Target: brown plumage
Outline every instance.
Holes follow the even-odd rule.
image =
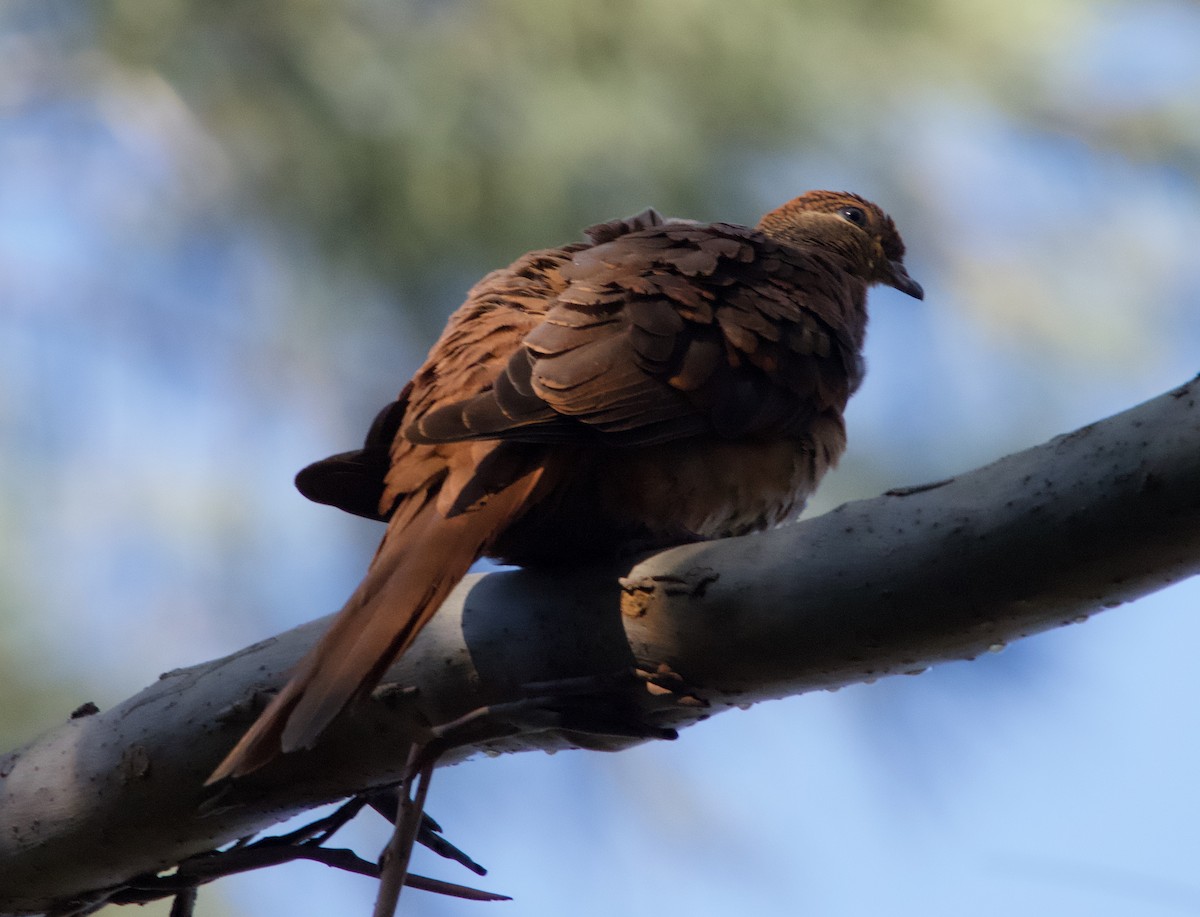
[[[367,575],[320,642],[209,780],[249,773],[281,753],[311,746],[348,703],[370,691],[415,637],[475,560],[484,555],[523,565],[569,561],[759,530],[793,515],[845,448],[843,409],[862,379],[867,287],[885,283],[920,299],[922,291],[903,269],[904,246],[889,216],[857,195],[821,191],[807,193],[763,217],[757,228],[664,219],[653,210],[588,229],[587,241],[527,254],[477,283],[399,399],[380,413],[362,449],[321,461],[299,473],[296,484],[309,498],[389,523]]]

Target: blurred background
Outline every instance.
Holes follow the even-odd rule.
[[[357,445],[376,410],[395,395],[471,282],[529,249],[574,240],[585,225],[655,206],[672,215],[745,222],[808,188],[855,189],[896,217],[927,298],[921,305],[885,288],[873,293],[868,380],[849,411],[850,451],[813,509],[953,474],[1123,409],[1189,379],[1200,367],[1200,9],[1186,0],[795,0],[483,0],[283,0],[273,3],[8,0],[0,8],[0,736],[8,749],[57,724],[84,699],[109,707],[170,669],[209,659],[340,606],[365,567],[381,529],[301,500],[290,478],[307,461]],[[667,743],[612,756],[580,752],[476,761],[438,774],[429,805],[451,838],[492,870],[481,886],[516,896],[516,904],[479,905],[410,893],[406,914],[793,914],[1200,915],[1197,581],[973,662],[723,715]],[[200,915],[367,914],[375,884],[304,862],[204,888]],[[387,835],[381,820],[357,825],[345,836],[372,858]],[[419,853],[415,870],[468,883],[466,872]]]

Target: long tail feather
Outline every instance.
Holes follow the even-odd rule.
[[[366,577],[318,643],[299,664],[294,675],[207,780],[206,784],[250,773],[281,754],[312,746],[332,720],[353,700],[374,688],[388,668],[409,646],[488,544],[522,512],[541,475],[540,467],[467,512],[447,518],[437,510],[436,501],[430,499],[400,527],[389,529]]]

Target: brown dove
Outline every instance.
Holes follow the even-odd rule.
[[[298,474],[297,485],[306,497],[388,523],[386,533],[361,585],[275,698],[211,776],[209,783],[255,770],[280,754],[310,747],[345,706],[373,689],[480,555],[522,565],[569,562],[760,530],[794,516],[847,444],[842,411],[862,379],[867,289],[882,283],[920,299],[924,293],[903,266],[904,245],[890,216],[858,195],[814,190],[766,214],[756,227],[665,219],[653,210],[590,228],[583,242],[532,252],[483,278],[469,293],[416,375],[374,422],[362,449],[316,463]]]

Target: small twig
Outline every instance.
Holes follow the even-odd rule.
[[[283,845],[296,845],[310,841],[317,844],[326,843],[337,831],[358,814],[368,801],[365,795],[361,794],[353,797],[333,812],[287,834],[264,839],[258,843],[271,843]]]
[[[195,885],[180,891],[175,896],[168,917],[192,917],[199,892]]]
[[[428,754],[425,746],[413,744],[404,779],[401,785],[395,830],[381,857],[380,885],[372,917],[393,917],[407,876],[412,851],[422,824],[423,811],[433,770],[438,756]]]
[[[70,911],[71,917],[92,913],[104,904],[143,904],[169,896],[176,896],[225,876],[303,859],[371,878],[378,878],[381,872],[378,865],[362,858],[349,849],[319,847],[309,842],[299,846],[287,847],[270,845],[236,848],[225,852],[208,854],[185,861],[176,873],[166,876],[148,875],[139,877],[120,889],[113,891],[104,902],[85,910]],[[510,899],[506,896],[409,873],[405,882],[411,887],[464,899],[488,901]]]
[[[453,861],[480,876],[485,876],[487,872],[486,868],[472,860],[470,856],[450,842],[442,834],[442,827],[426,813],[422,813],[420,828],[417,837],[417,842],[439,856]],[[399,795],[395,787],[371,793],[367,799],[368,805],[392,824],[398,816]]]

